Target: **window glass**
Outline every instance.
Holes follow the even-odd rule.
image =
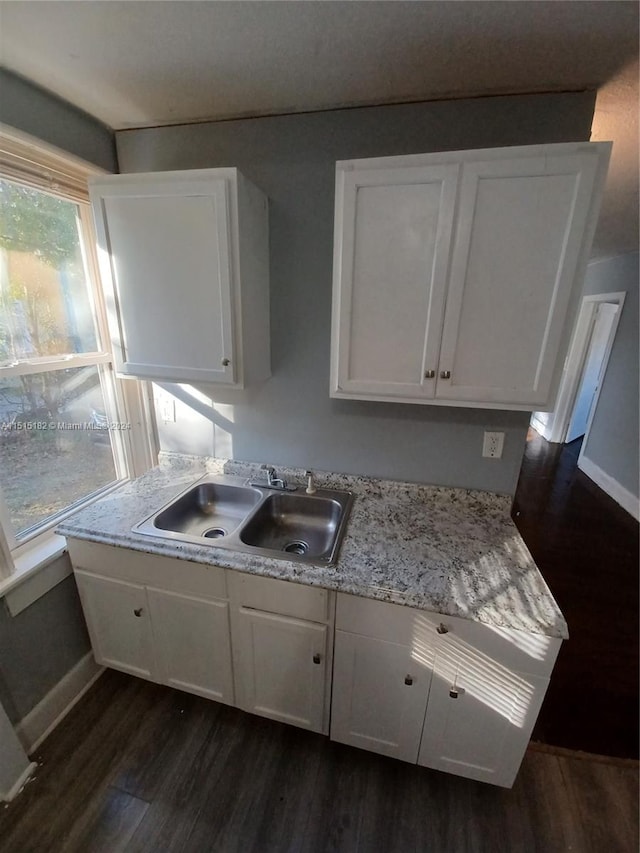
[[[92,352],[98,350],[93,311],[83,261],[78,223],[78,204],[5,180],[0,180],[0,366],[21,360],[65,354]]]
[[[92,366],[58,370],[12,377],[0,377],[0,479],[15,535],[19,539],[28,537],[31,528],[65,509],[75,502],[116,480],[117,476],[112,447],[112,435],[117,441],[118,424],[109,423],[99,367]]]

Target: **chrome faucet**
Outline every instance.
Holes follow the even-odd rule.
[[[276,490],[291,491],[295,491],[298,487],[294,485],[290,486],[287,483],[283,478],[276,476],[276,471],[273,466],[264,464],[260,469],[266,471],[266,484],[264,481],[252,482],[250,485],[263,488],[268,488]]]
[[[264,465],[260,467],[262,471],[263,468],[266,472],[267,485],[270,487],[283,487],[286,485],[282,478],[276,477],[276,471],[274,467],[269,465]]]

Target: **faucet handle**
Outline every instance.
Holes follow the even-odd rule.
[[[260,470],[266,470],[266,479],[268,484],[271,485],[276,478],[275,477],[276,472],[274,466],[266,464],[262,464]]]

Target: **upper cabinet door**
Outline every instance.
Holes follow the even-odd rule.
[[[268,249],[266,199],[233,169],[109,176],[91,181],[90,191],[98,235],[100,269],[107,294],[107,305],[118,374],[169,381],[196,381],[243,385],[252,359],[260,364],[257,371],[263,379],[269,372],[269,357],[263,341],[268,342]]]
[[[513,148],[455,151],[337,163],[332,336],[331,394],[335,397],[474,407],[535,410],[552,408],[581,291],[610,154],[611,143],[571,143]]]
[[[464,163],[461,174],[459,210],[451,268],[440,359],[437,397],[448,400],[543,405],[548,402],[573,284],[587,226],[598,165],[598,154],[595,146],[589,150],[549,156],[535,156]]]
[[[332,395],[337,396],[363,395],[430,398],[434,395],[456,188],[457,165],[422,166],[413,168],[342,169],[339,164],[336,188],[336,204],[332,373]]]

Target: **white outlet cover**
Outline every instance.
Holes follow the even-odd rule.
[[[172,397],[164,396],[161,400],[160,407],[161,419],[166,423],[172,423],[176,421],[175,401]]]
[[[503,450],[505,433],[502,432],[484,431],[483,450],[482,456],[486,458],[501,459]]]

